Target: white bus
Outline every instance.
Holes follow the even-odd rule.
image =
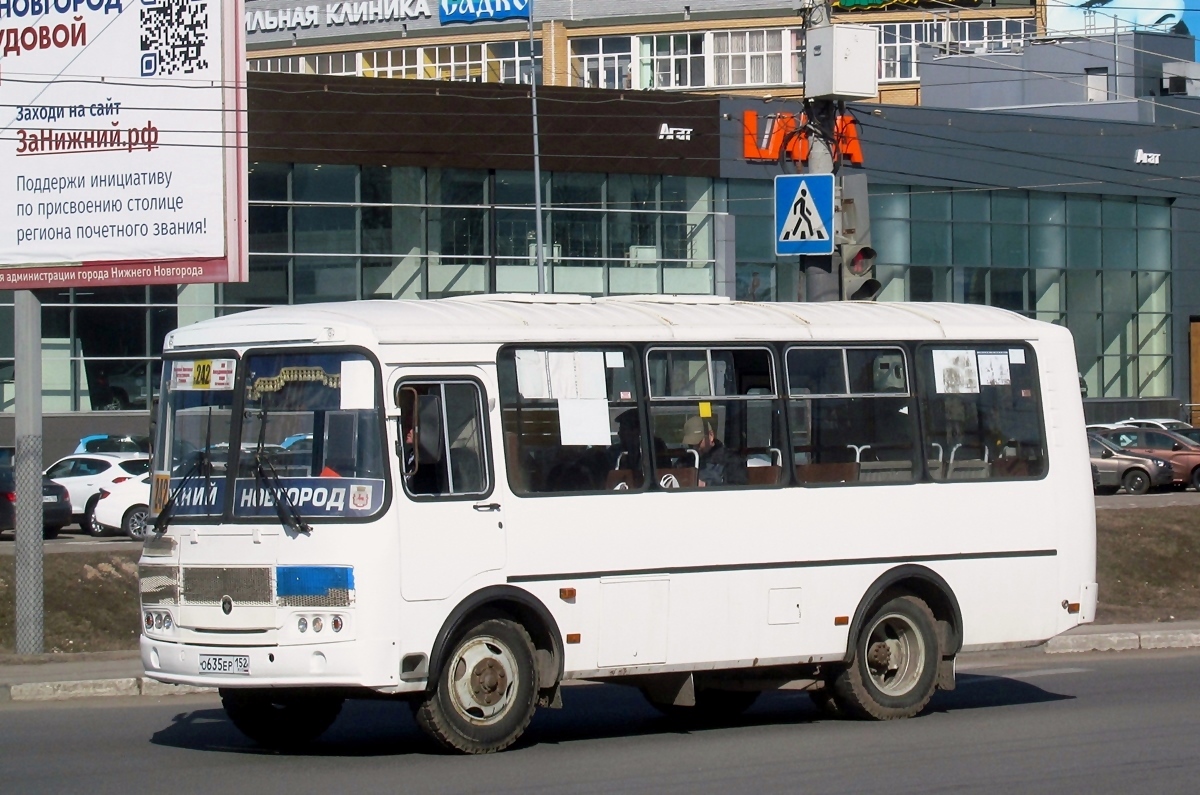
[[[363,302],[269,308],[201,322],[168,335],[154,466],[157,522],[140,561],[141,655],[148,676],[163,682],[218,687],[231,722],[262,745],[292,745],[315,739],[335,720],[346,697],[394,697],[411,701],[420,725],[446,747],[472,753],[501,750],[519,738],[537,707],[561,706],[560,687],[568,678],[633,684],[666,713],[708,719],[744,711],[763,689],[803,688],[831,712],[876,719],[906,718],[923,710],[936,689],[953,689],[955,656],[964,649],[1034,644],[1092,619],[1096,603],[1094,503],[1073,343],[1066,329],[993,308],[943,304],[739,304],[718,298],[492,295],[412,302]]]

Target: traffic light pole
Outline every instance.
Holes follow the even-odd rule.
[[[806,100],[806,112],[809,130],[808,174],[834,174],[833,151],[830,144],[836,125],[837,102],[827,99],[818,98]],[[811,255],[803,258],[805,286],[805,301],[837,301],[840,297],[840,284],[838,270],[834,266],[834,255]],[[808,29],[828,27],[831,23],[829,6],[826,0],[821,0],[808,13]],[[835,186],[834,216],[839,212]],[[835,217],[834,229],[840,227]]]
[[[830,144],[836,124],[837,105],[833,100],[815,99],[806,102],[809,127],[814,127],[821,132],[809,135],[808,174],[834,174],[833,152]],[[840,300],[839,270],[833,266],[835,255],[811,255],[804,258],[805,290],[805,300],[811,302]],[[828,6],[821,6],[817,27],[828,25]],[[840,212],[835,182],[834,216]],[[835,217],[834,228],[840,228],[840,224]]]

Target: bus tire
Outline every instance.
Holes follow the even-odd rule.
[[[343,698],[319,693],[270,689],[233,689],[223,688],[219,691],[226,714],[237,729],[261,746],[276,749],[294,748],[305,745],[315,740],[331,726],[338,716],[344,702]]]
[[[651,702],[664,716],[674,721],[698,725],[717,725],[728,722],[738,717],[752,706],[760,695],[759,691],[705,690],[695,691],[695,706],[684,706]]]
[[[510,746],[521,736],[533,717],[538,696],[538,679],[533,641],[524,627],[508,619],[488,618],[476,623],[457,637],[436,676],[434,686],[415,707],[415,717],[421,728],[444,748],[466,754],[494,753]]]
[[[923,710],[935,692],[940,651],[935,618],[925,602],[913,596],[900,596],[887,601],[874,612],[854,641],[853,653],[848,665],[835,679],[833,697],[848,713],[861,718],[887,720],[912,717]]]

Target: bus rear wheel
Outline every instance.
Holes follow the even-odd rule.
[[[222,688],[219,692],[227,715],[236,728],[248,737],[264,747],[277,749],[298,747],[314,741],[330,727],[339,715],[344,702],[344,698],[317,693],[267,689],[232,689]]]
[[[900,719],[916,715],[927,705],[936,688],[937,667],[940,651],[934,616],[925,602],[911,595],[894,598],[880,606],[865,623],[854,643],[854,651],[849,665],[834,681],[834,700],[851,714],[859,717],[878,720]]]
[[[497,752],[513,744],[522,734],[532,719],[538,694],[534,647],[528,632],[521,625],[506,619],[485,619],[461,634],[438,672],[434,686],[416,706],[415,716],[422,729],[445,748],[463,753],[480,754]]]

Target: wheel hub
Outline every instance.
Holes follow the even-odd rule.
[[[893,667],[891,663],[891,649],[887,642],[877,642],[872,644],[868,652],[867,659],[867,663],[873,671],[880,672],[886,671]]]
[[[512,696],[516,681],[516,664],[508,647],[494,637],[486,636],[470,639],[456,650],[456,659],[448,682],[450,695],[457,711],[465,718],[476,724],[489,724],[501,719],[512,705]]]
[[[504,669],[492,657],[481,661],[476,665],[471,675],[471,685],[473,698],[482,706],[492,706],[502,697],[507,687],[507,675]]]

